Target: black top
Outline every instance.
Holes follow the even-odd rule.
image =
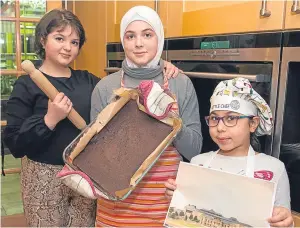
[[[48,97],[37,86],[31,79],[28,74],[18,78],[15,84],[11,95],[7,105],[7,125],[4,131],[4,139],[12,154],[16,157],[22,157],[26,155],[29,159],[39,162],[56,165],[64,165],[62,155],[64,150],[69,144],[80,132],[70,121],[66,118],[58,123],[54,130],[50,130],[46,125],[44,121],[44,116],[46,115],[48,107]],[[91,95],[95,86],[100,79],[87,71],[75,70],[71,69],[71,78],[64,77],[58,78],[44,74],[51,83],[56,87],[58,91],[62,92],[70,98],[76,111],[80,114],[88,124],[90,121]]]

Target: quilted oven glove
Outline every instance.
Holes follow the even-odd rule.
[[[138,88],[140,95],[139,99],[140,103],[144,106],[148,114],[159,120],[166,118],[172,109],[172,106],[177,103],[176,102],[169,90],[165,90],[157,83],[152,80],[146,80],[141,82]]]

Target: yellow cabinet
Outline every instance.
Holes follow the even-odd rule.
[[[116,10],[115,12],[116,6],[116,2],[114,1],[106,1],[106,11],[105,15],[106,19],[106,41],[109,42],[119,42],[120,39],[119,38],[115,27],[116,21]]]
[[[103,77],[105,75],[104,69],[106,66],[106,23],[105,19],[106,11],[106,1],[75,1],[74,4],[75,13],[80,20],[85,30],[86,34],[87,41],[82,48],[78,57],[76,58],[74,66],[76,69],[87,70],[99,77]]]
[[[114,0],[116,1],[107,1],[106,13],[107,27],[108,28],[107,33],[107,42],[120,42],[120,23],[122,18],[127,11],[134,6],[143,5],[150,7],[154,10],[156,8],[156,4],[154,0],[152,1],[120,1]]]
[[[153,9],[155,9],[155,2],[154,0],[152,1],[116,1],[116,24],[120,24],[122,18],[128,10],[135,6],[142,5],[147,6]]]
[[[213,34],[235,33],[252,32],[263,31],[278,30],[282,29],[284,14],[284,1],[271,1],[263,0],[261,1],[184,1],[183,10],[183,26],[182,35],[187,36]]]
[[[62,8],[62,1],[47,1],[47,11],[49,11],[53,9],[57,9]]]
[[[284,29],[300,29],[300,4],[299,0],[295,0],[291,1],[292,0],[288,0],[286,1],[285,16],[285,22]]]
[[[166,38],[173,37],[177,37],[182,36],[182,27],[183,5],[183,1],[159,1],[158,4],[157,11],[162,21],[164,28],[165,36]]]

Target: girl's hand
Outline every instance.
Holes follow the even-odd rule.
[[[176,183],[174,179],[169,179],[167,180],[169,181],[165,182],[166,192],[165,190],[165,195],[168,200],[171,200],[173,195],[173,193],[176,189],[177,187]]]
[[[268,223],[269,222],[271,227],[288,227],[292,226],[293,222],[293,218],[290,210],[284,207],[274,207],[272,215],[272,217],[268,219]]]
[[[183,71],[178,69],[178,68],[171,63],[170,62],[164,61],[164,77],[165,75],[168,79],[177,77],[179,73],[182,73]]]
[[[68,97],[63,94],[65,93],[60,93],[56,95],[52,103],[49,99],[48,105],[48,109],[47,113],[44,118],[45,123],[49,128],[49,129],[53,130],[57,124],[57,123],[66,118],[71,110],[72,106],[72,103]]]

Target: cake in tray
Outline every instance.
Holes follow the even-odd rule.
[[[73,164],[92,179],[99,186],[113,196],[116,192],[130,187],[130,181],[132,177],[144,161],[172,131],[174,128],[153,118],[145,113],[139,110],[135,100],[130,100],[108,123],[99,133],[94,136],[84,150],[74,159]]]

